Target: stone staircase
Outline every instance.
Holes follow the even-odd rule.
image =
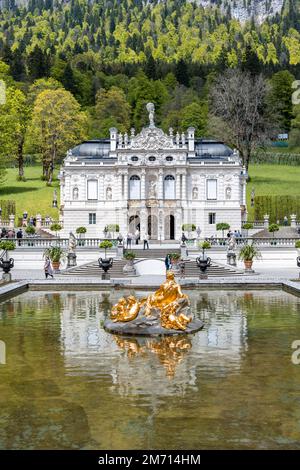
[[[63,272],[63,275],[83,277],[100,277],[103,271],[99,268],[98,261],[94,261],[83,265],[72,268]],[[207,269],[206,274],[209,277],[222,277],[243,276],[244,274],[242,270],[236,269],[226,265],[221,265],[213,262],[211,266]],[[111,278],[124,278],[129,277],[123,273],[123,268],[126,264],[126,260],[114,260],[113,265],[109,272]],[[195,260],[185,261],[185,277],[199,278],[200,272]],[[149,249],[137,254],[136,260],[138,261],[142,259],[163,259],[170,250],[157,253],[152,252],[150,257]]]
[[[136,259],[164,259],[168,253],[176,253],[180,254],[180,249],[176,248],[150,248],[149,250],[135,249],[131,249],[125,250],[125,252],[127,251],[134,252],[136,257]]]
[[[62,273],[63,275],[83,277],[87,276],[88,277],[98,277],[100,278],[103,272],[99,265],[97,260],[93,262],[89,263],[66,270]],[[114,258],[113,266],[108,272],[111,278],[123,278],[128,276],[123,273],[123,268],[126,264],[126,260],[115,260]]]

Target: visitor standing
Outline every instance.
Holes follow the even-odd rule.
[[[143,238],[143,249],[145,250],[146,248],[149,249],[149,236],[146,232]]]
[[[180,274],[180,279],[184,279],[185,275],[185,263],[183,259],[181,259],[179,264]]]
[[[165,263],[166,271],[168,272],[171,266],[171,262],[169,254],[167,254],[165,258]]]
[[[127,250],[129,248],[131,248],[132,240],[132,235],[129,231],[127,234],[126,245]]]
[[[19,228],[19,230],[17,232],[16,236],[18,240],[18,246],[21,246],[21,240],[23,237],[23,232],[21,228]]]
[[[44,266],[44,270],[46,279],[47,279],[49,275],[53,280],[53,271],[50,259],[49,257],[46,257]]]
[[[138,228],[137,228],[135,232],[135,241],[136,245],[138,245],[140,237],[140,232]]]

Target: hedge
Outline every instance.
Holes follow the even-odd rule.
[[[268,214],[270,217],[270,223],[275,223],[279,220],[281,223],[285,216],[289,218],[291,214],[296,214],[299,221],[300,217],[300,196],[279,195],[275,196],[256,196],[254,200],[254,210],[255,220],[263,220],[265,214]]]
[[[281,153],[265,152],[261,151],[256,153],[251,159],[251,163],[260,164],[270,164],[285,165],[296,166],[300,165],[300,154],[286,153]]]
[[[9,215],[15,215],[16,213],[16,204],[14,200],[0,200],[0,206],[2,210],[2,214],[1,216],[3,220],[7,220],[9,219]]]

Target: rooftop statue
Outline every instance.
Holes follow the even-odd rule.
[[[151,127],[155,127],[154,118],[155,111],[155,107],[153,103],[148,103],[146,106],[146,108],[149,114],[149,126]]]
[[[188,296],[182,292],[181,287],[175,280],[175,275],[172,271],[168,271],[165,282],[161,285],[157,291],[145,298],[139,299],[132,295],[127,297],[123,297],[112,307],[110,319],[106,320],[104,327],[110,332],[122,334],[151,335],[173,334],[183,332],[189,333],[197,331],[204,326],[200,320],[193,320],[189,314],[190,306],[190,302]]]

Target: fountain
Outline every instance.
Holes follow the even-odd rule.
[[[122,297],[113,307],[109,318],[104,322],[104,327],[108,332],[113,333],[127,335],[141,335],[145,336],[168,335],[174,335],[192,333],[199,331],[203,326],[203,322],[192,318],[189,314],[190,306],[190,302],[188,296],[181,291],[181,287],[175,280],[175,274],[171,271],[167,271],[166,280],[155,293],[151,294],[147,298],[138,299],[134,296]]]

